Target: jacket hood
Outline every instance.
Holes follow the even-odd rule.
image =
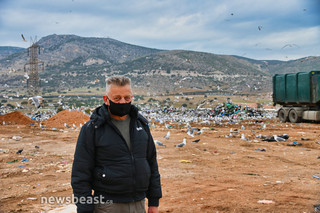
[[[102,126],[106,122],[111,120],[111,118],[110,114],[108,110],[108,106],[105,104],[103,104],[103,105],[96,108],[90,117],[90,119],[91,123],[98,127]],[[136,106],[132,105],[131,104],[131,108],[129,114],[131,118],[136,119],[138,116],[138,109]],[[147,123],[147,121],[144,117],[146,123]],[[142,117],[143,119],[142,115],[138,117]]]

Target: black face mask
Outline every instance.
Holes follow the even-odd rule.
[[[109,107],[111,114],[122,117],[123,116],[127,115],[128,114],[129,114],[131,107],[131,102],[127,103],[116,103],[112,102],[108,97],[109,101],[110,104]]]

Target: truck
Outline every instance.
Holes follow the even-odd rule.
[[[316,121],[320,121],[320,71],[312,71],[308,72],[304,72],[281,74],[275,74],[273,77],[273,101],[274,105],[278,104],[281,105],[280,109],[278,110],[277,115],[281,122],[289,122],[296,123],[304,121],[302,120]]]

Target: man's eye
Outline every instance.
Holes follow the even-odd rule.
[[[121,99],[119,97],[115,97],[117,98],[115,98],[113,99],[117,101]]]

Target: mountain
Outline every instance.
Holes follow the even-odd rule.
[[[235,56],[235,57],[246,60],[247,61],[258,66],[263,70],[267,71],[268,72],[272,75],[277,74],[294,73],[301,72],[308,72],[314,70],[320,70],[320,57],[312,56],[302,58],[295,60],[286,61],[272,60],[256,60],[245,58],[239,56]]]
[[[124,74],[132,78],[133,87],[143,93],[178,93],[182,92],[197,93],[234,93],[269,92],[273,89],[271,79],[273,74],[278,73],[305,71],[320,69],[320,57],[310,57],[292,61],[281,61],[255,60],[243,57],[182,50],[159,50],[125,43],[109,38],[90,38],[73,35],[58,35],[54,34],[42,38],[36,43],[40,45],[39,61],[44,62],[44,71],[40,71],[41,87],[44,93],[59,90],[72,90],[76,88],[90,87],[105,88],[105,77],[115,74]],[[6,87],[22,89],[26,87],[26,80],[24,76],[24,65],[29,61],[28,50],[24,50],[11,54],[0,60],[0,89]]]
[[[15,53],[17,53],[25,49],[23,48],[18,47],[6,46],[0,46],[0,59],[2,59],[6,57]]]
[[[183,92],[187,91],[195,93],[222,93],[220,92],[233,93],[240,92],[261,91],[265,88],[270,86],[270,74],[256,66],[244,60],[231,56],[213,54],[209,53],[181,50],[174,50],[170,51],[163,51],[144,57],[111,66],[109,70],[117,70],[121,74],[126,74],[136,81],[136,87],[143,88],[147,86],[149,92],[155,92],[159,91],[164,92]]]

